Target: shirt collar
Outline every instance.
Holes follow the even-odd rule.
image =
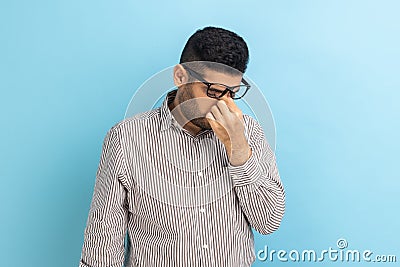
[[[160,117],[161,121],[159,130],[162,131],[163,131],[169,128],[172,124],[175,121],[169,108],[168,105],[169,104],[174,100],[177,92],[177,89],[174,90],[169,92],[168,92],[161,106],[160,111]]]

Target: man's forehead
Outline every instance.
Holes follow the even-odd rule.
[[[237,72],[227,73],[209,69],[205,69],[203,72],[203,76],[208,82],[213,83],[221,83],[230,86],[235,86],[240,84],[241,82],[242,77],[242,73],[238,71]]]

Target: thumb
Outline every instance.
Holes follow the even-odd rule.
[[[239,108],[235,103],[232,98],[227,98],[223,99],[224,101],[227,105],[231,112],[235,113],[237,116],[241,117],[242,112]]]

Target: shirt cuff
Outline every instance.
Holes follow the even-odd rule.
[[[228,169],[230,177],[232,178],[233,184],[235,187],[248,185],[253,183],[257,181],[262,175],[258,162],[255,155],[254,150],[251,154],[250,158],[243,164],[238,166],[232,166],[228,160]]]

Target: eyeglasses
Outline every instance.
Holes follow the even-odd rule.
[[[240,99],[245,95],[250,88],[252,86],[248,84],[248,82],[243,78],[242,77],[242,82],[243,84],[235,86],[229,86],[219,83],[211,83],[206,81],[200,74],[186,66],[183,67],[189,72],[189,74],[207,86],[207,96],[218,99],[222,98],[223,96],[229,92],[231,98],[235,100]]]

